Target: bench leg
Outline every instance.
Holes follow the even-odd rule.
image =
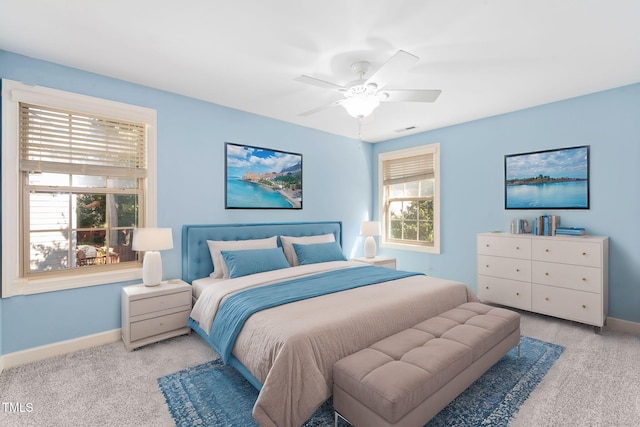
[[[334,411],[334,427],[338,427],[339,419],[341,419],[348,423],[350,425],[352,424],[345,418],[336,411]]]

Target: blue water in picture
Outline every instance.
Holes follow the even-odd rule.
[[[507,187],[506,192],[507,208],[523,209],[530,208],[588,208],[588,182],[586,181],[577,181],[553,183],[512,185]]]
[[[227,180],[227,208],[291,208],[292,206],[285,198],[275,191],[267,189],[257,184],[238,180]]]

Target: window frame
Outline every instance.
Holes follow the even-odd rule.
[[[380,247],[421,252],[428,253],[439,254],[441,242],[440,233],[440,143],[434,143],[426,145],[382,153],[378,154],[378,214],[380,219],[382,232],[380,238]],[[387,219],[384,178],[383,165],[385,161],[421,155],[433,154],[434,174],[433,219],[433,245],[426,245],[414,243],[410,241],[400,242],[395,238],[393,241],[387,240]]]
[[[35,278],[23,277],[20,253],[23,236],[22,220],[19,207],[22,202],[22,186],[19,155],[20,145],[18,128],[19,120],[19,106],[20,102],[108,117],[125,121],[145,123],[147,140],[147,177],[143,190],[144,194],[141,219],[148,228],[156,225],[157,211],[157,114],[155,110],[144,107],[48,88],[2,79],[2,86],[2,294],[3,298],[19,295],[23,295],[77,288],[138,279],[141,277],[141,261],[130,267],[111,269],[107,268],[89,272],[75,271],[71,274],[45,274]]]

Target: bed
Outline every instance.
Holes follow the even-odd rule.
[[[183,260],[183,280],[199,288],[188,325],[221,354],[224,361],[239,371],[259,392],[252,414],[261,426],[301,426],[332,393],[332,365],[338,360],[389,336],[466,302],[477,301],[475,295],[462,283],[409,272],[402,272],[341,259],[315,261],[308,253],[342,244],[342,223],[335,222],[211,225],[184,225],[182,232]],[[292,246],[300,256],[300,265],[291,266],[290,258],[286,267],[233,277],[210,277],[216,275],[210,243],[217,242],[261,241],[275,237],[277,249],[266,249],[259,254],[291,251],[290,238],[303,238]],[[253,299],[266,306],[247,313],[241,322],[236,323],[219,320],[227,306],[232,313],[237,296],[257,292]],[[227,261],[229,272],[236,267],[232,256],[254,254],[250,250],[221,251]],[[269,302],[296,292],[306,293],[304,297],[281,305]],[[231,341],[220,341],[220,336],[234,335]],[[314,243],[321,236],[322,243]],[[333,239],[333,245],[325,239]]]

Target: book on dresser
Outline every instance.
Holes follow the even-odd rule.
[[[483,302],[494,303],[588,324],[601,328],[605,323],[608,306],[608,236],[571,236],[567,235],[545,236],[499,233],[482,233],[477,236],[477,282],[478,296]]]

